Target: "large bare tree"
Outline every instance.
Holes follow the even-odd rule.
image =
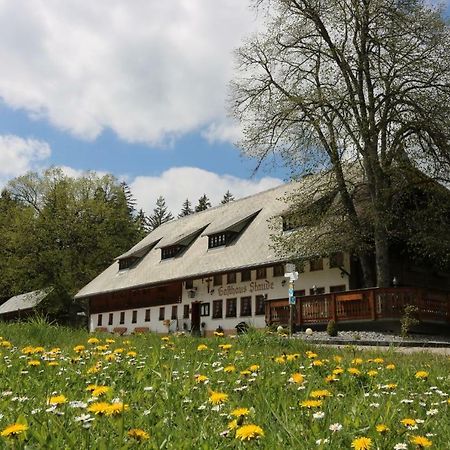
[[[264,19],[264,30],[253,35],[237,51],[239,74],[232,83],[231,106],[233,113],[243,124],[244,136],[241,145],[245,152],[262,160],[273,152],[279,152],[299,168],[311,170],[330,169],[351,234],[367,241],[365,221],[370,216],[372,249],[376,260],[376,282],[370,270],[368,253],[362,249],[359,256],[367,284],[389,285],[389,240],[390,214],[395,192],[393,185],[396,175],[405,169],[418,169],[439,180],[448,179],[450,164],[450,48],[449,29],[440,11],[421,0],[256,0],[254,4]],[[349,163],[360,165],[367,196],[363,217],[346,170]]]

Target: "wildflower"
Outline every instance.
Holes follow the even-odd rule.
[[[30,360],[29,362],[28,360],[28,365],[31,366],[39,366],[41,364],[40,361],[36,360]]]
[[[353,440],[351,446],[353,448],[356,450],[369,450],[372,446],[372,441],[370,438],[364,437],[360,437]]]
[[[90,412],[94,413],[96,415],[106,415],[109,409],[110,405],[109,403],[105,402],[95,402],[89,406],[87,410]]]
[[[361,374],[361,373],[357,368],[351,367],[347,369],[347,372],[351,374],[352,375],[357,376]]]
[[[313,413],[313,418],[319,420],[324,418],[325,414],[325,413],[321,411],[319,412]]]
[[[115,340],[110,338],[109,338],[104,341],[108,344],[110,344],[115,343]]]
[[[400,421],[405,427],[410,428],[414,427],[416,424],[416,420],[411,418],[405,418]]]
[[[219,347],[220,348],[224,351],[227,351],[232,348],[232,345],[230,344],[220,344]]]
[[[219,392],[212,391],[210,392],[209,401],[214,405],[216,405],[224,403],[228,400],[228,394]]]
[[[117,359],[115,355],[113,354],[106,354],[104,358],[107,362],[111,362],[116,360]]]
[[[273,360],[277,363],[280,364],[284,364],[286,362],[285,357],[284,355],[277,357]]]
[[[164,342],[167,342],[171,339],[167,336],[164,336],[160,339]]]
[[[386,369],[391,370],[395,369],[396,366],[395,365],[391,363],[391,364],[386,365]]]
[[[214,331],[214,336],[221,337],[225,336],[224,335],[224,334],[225,333],[221,332]]]
[[[352,364],[357,365],[361,365],[363,363],[363,359],[361,358],[354,358],[351,362]]]
[[[232,416],[237,417],[242,417],[247,416],[250,412],[251,411],[247,408],[235,408],[231,413]]]
[[[229,430],[233,430],[237,428],[238,426],[238,424],[237,419],[233,419],[233,420],[229,422],[227,427],[228,429]]]
[[[324,364],[325,363],[321,360],[315,360],[312,362],[312,366],[317,367],[323,366]]]
[[[323,398],[332,396],[331,392],[327,390],[315,390],[317,391],[313,391],[310,393],[310,397],[322,399]]]
[[[127,351],[127,356],[133,358],[137,356],[137,352],[133,351],[129,351],[128,353]]]
[[[246,377],[246,376],[250,376],[252,373],[252,372],[248,370],[244,370],[240,372],[240,375]]]
[[[14,437],[22,433],[28,429],[28,426],[20,423],[15,423],[8,426],[3,430],[2,430],[0,434],[4,437],[8,437],[12,436]]]
[[[126,350],[123,348],[116,348],[115,350],[114,348],[114,353],[116,354],[120,354],[124,352]]]
[[[325,382],[327,383],[331,383],[339,381],[340,380],[333,375],[329,375],[325,377]]]
[[[252,372],[257,372],[260,368],[260,366],[256,364],[252,365],[251,365],[248,370],[250,370]]]
[[[300,355],[296,353],[297,354],[290,354],[286,355],[286,360],[289,361],[293,361],[299,358]]]
[[[388,432],[389,430],[389,428],[384,424],[379,424],[377,425],[376,426],[376,431],[381,434],[384,434]]]
[[[335,355],[334,357],[333,355],[333,359],[336,363],[340,364],[339,363],[342,361],[343,357],[339,355]]]
[[[367,375],[370,377],[374,377],[378,375],[378,371],[376,370],[371,370],[367,372]]]
[[[52,396],[48,398],[47,403],[49,405],[55,405],[55,406],[66,403],[67,402],[67,398],[63,395],[59,395],[57,396]]]
[[[307,351],[306,354],[307,358],[312,359],[317,358],[318,356],[317,354],[311,351]]]
[[[38,346],[33,349],[33,353],[43,353],[45,352],[45,348],[41,346]]]
[[[59,363],[56,361],[50,361],[48,364],[48,366],[53,367],[55,366],[59,366]]]
[[[393,389],[397,388],[398,385],[394,383],[390,383],[386,385],[385,384],[384,388],[390,390],[395,390]]]
[[[233,365],[229,365],[224,368],[224,372],[227,373],[231,373],[236,371],[236,367]]]
[[[323,400],[304,400],[306,401],[301,401],[300,404],[301,407],[310,409],[313,408],[317,408],[321,406],[323,402],[321,401]]]
[[[111,416],[116,416],[129,409],[129,406],[126,404],[121,403],[123,402],[114,402],[109,405],[109,406],[107,410],[106,415]]]
[[[237,429],[236,434],[236,438],[241,440],[242,441],[254,439],[257,439],[264,436],[264,432],[262,428],[256,425],[252,424],[248,424],[241,427]]]
[[[109,391],[110,391],[110,388],[106,386],[97,386],[91,391],[93,396],[98,397],[99,397],[105,394]]]
[[[141,429],[135,428],[131,429],[127,432],[128,437],[132,438],[138,441],[141,441],[148,440],[150,436],[149,435],[147,432]]]
[[[406,443],[398,443],[394,446],[394,450],[407,450],[408,447]]]
[[[331,372],[335,375],[339,375],[343,373],[344,371],[344,369],[343,369],[339,367],[335,369]]]
[[[432,443],[432,441],[431,441],[425,437],[417,435],[414,435],[410,437],[410,442],[420,448],[420,449],[428,447],[431,447]]]
[[[208,381],[209,380],[207,376],[198,374],[196,376],[195,374],[195,379],[197,383],[204,383]]]
[[[375,363],[380,364],[384,363],[384,359],[379,357],[377,358],[376,358],[372,361]]]
[[[83,345],[78,345],[73,348],[73,349],[76,353],[80,353],[84,351],[85,350],[85,346]]]
[[[304,376],[301,374],[297,372],[297,373],[292,374],[288,381],[292,383],[299,384],[303,383],[304,381]]]
[[[415,373],[415,378],[420,379],[426,380],[428,378],[429,374],[428,372],[424,371],[419,371]]]
[[[333,432],[333,433],[341,431],[343,427],[340,423],[334,423],[329,426],[329,430]]]
[[[87,342],[88,342],[88,344],[96,345],[96,344],[100,343],[100,340],[97,338],[91,337],[93,338],[89,338]]]

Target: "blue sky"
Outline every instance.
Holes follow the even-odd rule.
[[[204,192],[217,204],[227,189],[239,197],[270,188],[288,178],[288,171],[277,161],[252,176],[256,162],[242,157],[234,144],[239,136],[239,129],[226,115],[227,82],[233,77],[232,50],[256,27],[255,16],[245,1],[175,0],[164,2],[157,0],[95,0],[0,0],[0,59],[2,63],[0,74],[0,186],[29,170],[40,170],[51,165],[61,166],[69,175],[77,175],[87,170],[113,174],[129,183],[140,207],[150,212],[158,196],[163,195],[174,213],[178,212],[184,199],[189,198],[194,204]]]

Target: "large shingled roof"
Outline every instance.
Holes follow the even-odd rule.
[[[31,309],[38,305],[51,291],[48,289],[42,289],[18,295],[11,298],[4,303],[0,307],[0,315]]]
[[[280,260],[273,250],[270,235],[274,232],[270,228],[270,220],[285,213],[288,207],[283,198],[297,189],[301,191],[314,184],[316,176],[304,178],[301,182],[285,184],[269,190],[175,220],[163,224],[150,233],[140,242],[122,256],[137,254],[145,248],[151,248],[139,262],[129,269],[119,271],[119,265],[116,261],[75,295],[76,299],[135,287],[160,284],[171,281],[199,277],[221,272],[274,263]],[[247,217],[252,220],[238,239],[228,246],[208,249],[208,235],[227,228]],[[204,230],[187,248],[180,256],[161,260],[161,247],[174,243],[181,236],[189,235],[196,230]],[[152,248],[151,244],[158,243]]]

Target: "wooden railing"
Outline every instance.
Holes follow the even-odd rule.
[[[418,310],[416,317],[423,322],[429,322],[450,323],[450,292],[438,291],[415,288],[372,288],[343,292],[297,297],[294,317],[297,325],[326,323],[333,318],[336,322],[385,319],[398,319],[402,316],[407,305],[416,306]],[[287,324],[289,319],[289,307],[287,299],[266,301],[266,323],[271,324]]]

